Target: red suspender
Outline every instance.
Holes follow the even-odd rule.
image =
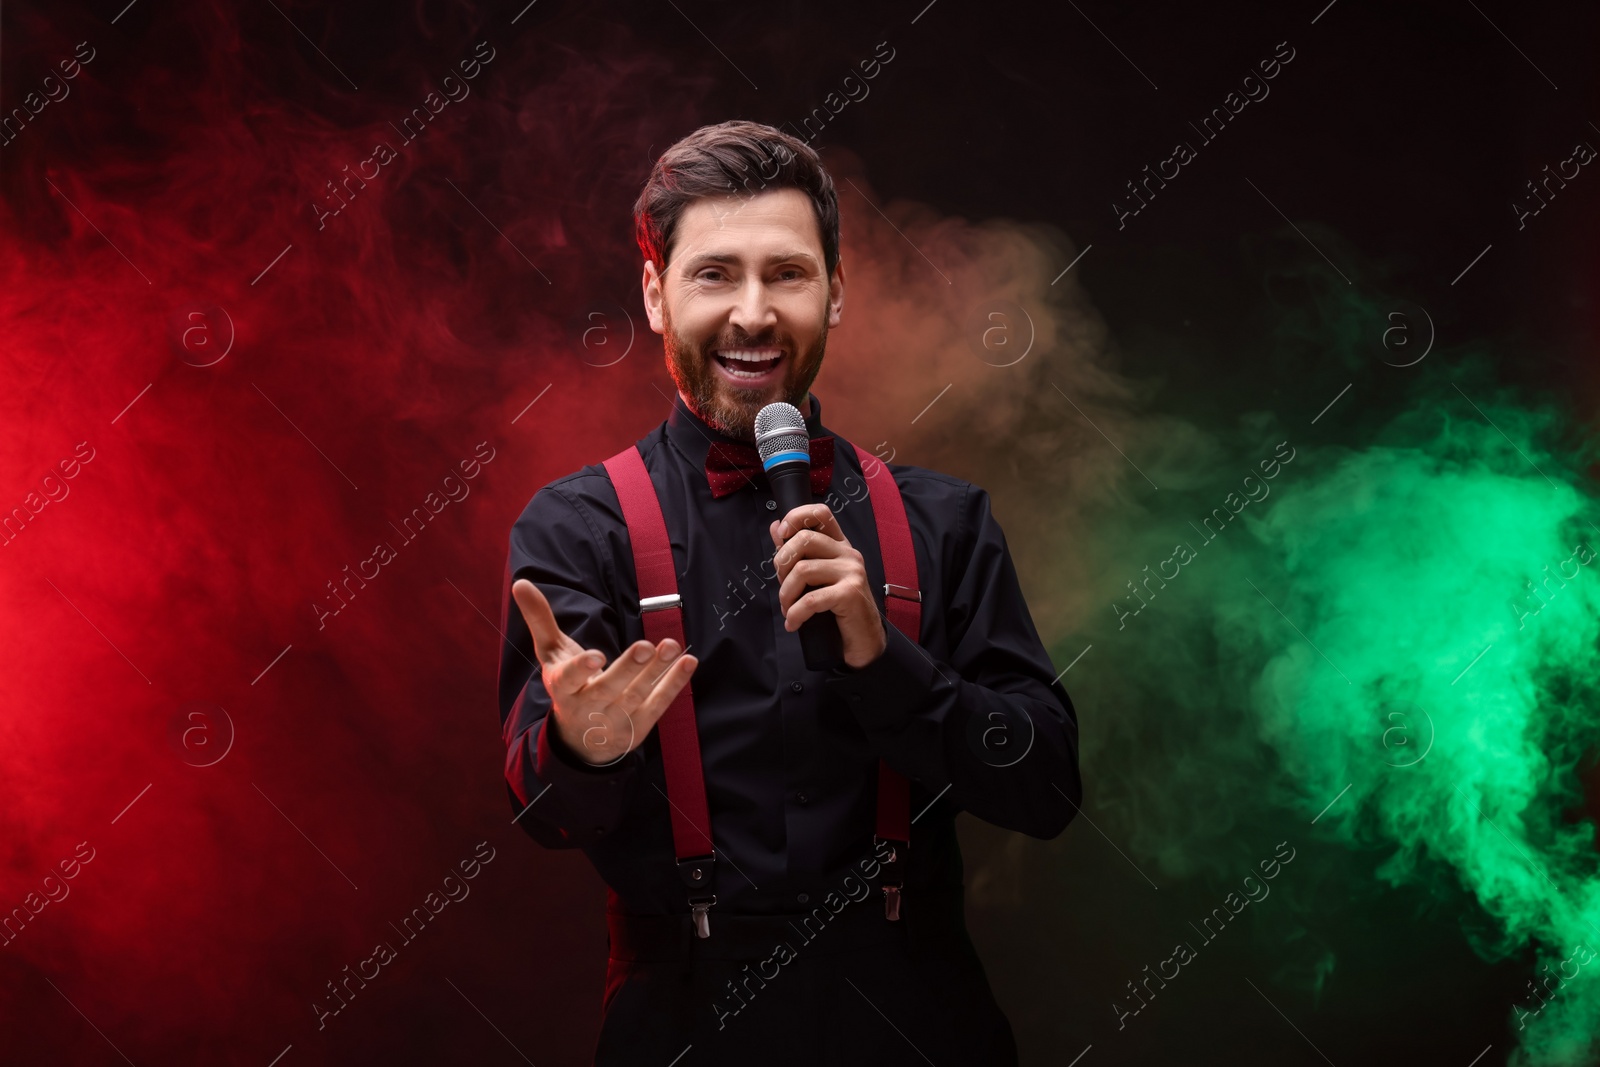
[[[688,889],[698,937],[709,937],[707,910],[715,901],[713,890],[715,860],[691,687],[685,684],[656,725],[663,757],[677,868]],[[639,588],[641,617],[646,638],[654,643],[671,636],[685,652],[687,648],[673,556],[658,498],[639,452],[631,446],[604,462],[616,490],[629,533]]]
[[[708,908],[716,902],[712,891],[715,857],[690,683],[681,690],[658,723],[677,865],[687,887],[698,937],[709,937]],[[603,463],[614,485],[629,533],[638,581],[641,618],[647,640],[658,642],[669,636],[687,649],[673,557],[659,500],[637,447],[631,445]],[[901,496],[888,467],[873,457],[863,462],[875,516],[886,582],[885,601],[889,621],[914,642],[920,637],[920,595],[915,554]],[[880,759],[875,830],[876,838],[909,846],[909,782]],[[883,866],[887,918],[899,919],[900,859],[898,852]]]
[[[913,544],[900,491],[886,465],[875,457],[864,457],[861,450],[850,444],[860,461],[872,501],[885,580],[885,609],[890,622],[915,644],[920,640],[920,588]],[[908,849],[910,831],[909,782],[880,758],[879,766],[876,823],[877,839],[903,843]],[[883,888],[888,919],[898,920],[902,877],[899,851],[884,867]]]

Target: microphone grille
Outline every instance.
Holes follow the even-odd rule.
[[[775,455],[785,452],[798,451],[809,455],[809,436],[804,417],[794,405],[781,401],[765,405],[757,414],[754,426],[757,449],[763,462],[767,462]]]

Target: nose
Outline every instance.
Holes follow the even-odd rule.
[[[776,312],[764,280],[754,275],[748,275],[740,289],[729,317],[730,323],[740,328],[747,336],[754,337],[766,331],[777,322]]]

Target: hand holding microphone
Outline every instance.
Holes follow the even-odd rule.
[[[763,406],[755,421],[756,444],[774,497],[785,516],[768,527],[775,545],[774,566],[780,581],[779,597],[787,631],[799,630],[807,669],[820,670],[842,664],[859,669],[881,656],[888,643],[884,623],[870,588],[862,554],[850,545],[830,507],[811,501],[809,437],[803,415],[791,404],[779,402]]]

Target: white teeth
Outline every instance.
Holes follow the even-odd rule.
[[[771,373],[783,354],[780,350],[765,349],[760,350],[734,349],[716,351],[725,372],[737,379],[756,379]],[[761,363],[772,363],[772,367],[761,370],[745,369],[731,366],[739,362],[752,364]]]
[[[716,354],[724,358],[752,362],[763,362],[781,356],[781,353],[771,350],[720,350]]]

